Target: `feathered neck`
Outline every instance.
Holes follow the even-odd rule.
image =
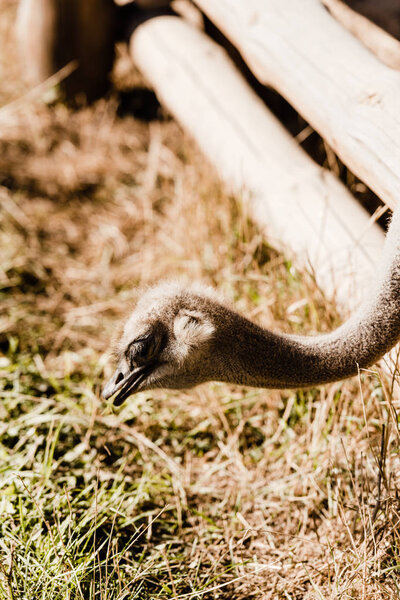
[[[216,342],[215,370],[218,379],[250,386],[272,388],[294,388],[322,384],[356,375],[359,368],[366,368],[372,365],[394,346],[400,338],[400,210],[395,213],[387,238],[381,265],[372,291],[367,299],[348,321],[331,333],[314,336],[299,336],[278,334],[262,328],[231,310],[225,309],[223,324],[218,331]]]

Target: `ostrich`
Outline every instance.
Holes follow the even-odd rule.
[[[126,323],[116,349],[118,364],[115,373],[105,386],[102,396],[107,399],[117,393],[114,404],[120,404],[133,393],[156,388],[190,388],[206,381],[218,381],[265,388],[300,388],[323,384],[353,376],[362,368],[371,366],[393,347],[400,338],[400,208],[394,214],[387,236],[380,265],[377,271],[373,288],[358,310],[341,326],[330,333],[313,336],[303,336],[275,333],[259,326],[226,306],[213,290],[197,284],[185,287],[173,282],[160,284],[150,289],[143,295]]]

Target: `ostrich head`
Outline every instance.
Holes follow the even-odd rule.
[[[164,283],[148,290],[141,298],[125,325],[115,351],[118,364],[115,372],[103,390],[103,397],[107,399],[117,393],[114,404],[121,404],[127,397],[136,392],[158,388],[170,388],[177,389],[188,388],[213,378],[213,349],[215,329],[213,313],[223,310],[214,292],[208,288],[197,286],[184,288],[174,283]]]

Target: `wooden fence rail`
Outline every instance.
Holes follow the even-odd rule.
[[[386,66],[356,38],[339,24],[319,0],[219,0],[196,0],[194,1],[239,50],[250,68],[262,83],[270,85],[283,95],[332,147],[345,164],[385,202],[393,208],[400,196],[400,72]]]

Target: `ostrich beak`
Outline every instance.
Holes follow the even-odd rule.
[[[149,365],[143,365],[135,368],[131,371],[128,370],[125,360],[122,360],[119,364],[112,377],[106,384],[102,392],[103,399],[108,399],[118,392],[119,393],[114,400],[114,405],[120,405],[128,396],[137,391],[140,385],[150,372]]]

